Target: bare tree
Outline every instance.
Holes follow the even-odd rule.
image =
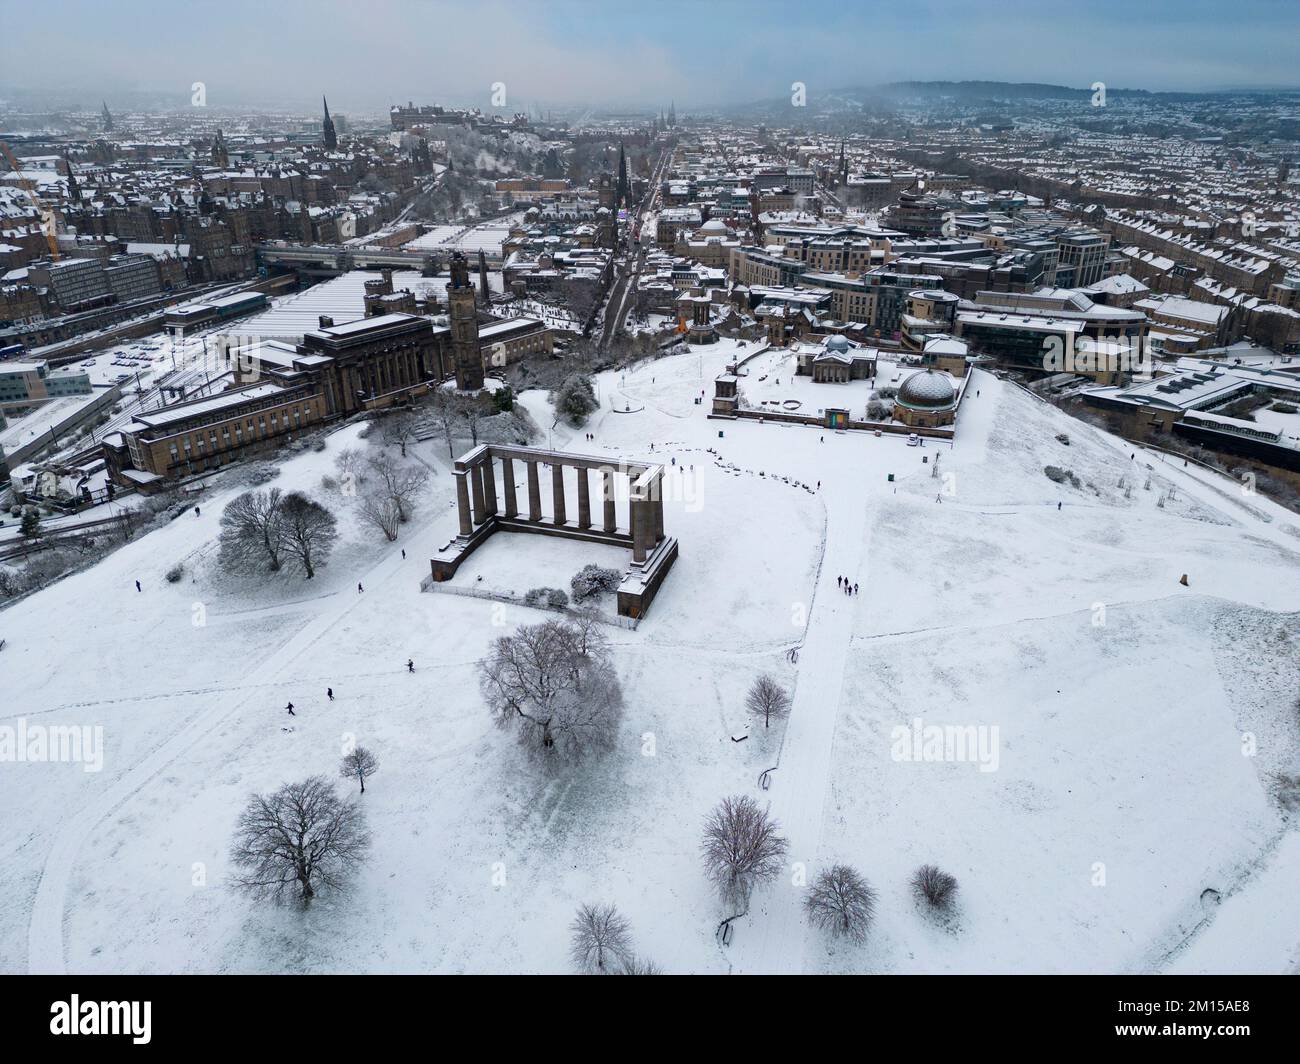
[[[607,658],[609,650],[609,643],[604,631],[598,610],[588,607],[574,609],[569,622],[574,631],[578,651],[581,656]]]
[[[662,969],[653,961],[647,958],[639,956],[633,956],[623,962],[622,967],[614,974],[627,975],[662,975]]]
[[[495,409],[476,395],[461,395],[460,399],[461,411],[462,416],[470,433],[472,446],[477,446],[479,442],[479,430],[481,421],[495,413]]]
[[[230,502],[222,513],[219,554],[219,560],[225,568],[245,571],[249,568],[263,562],[274,572],[280,569],[284,552],[284,518],[281,510],[282,492],[278,487],[263,491],[252,491],[243,493]]]
[[[379,763],[376,757],[366,748],[358,746],[342,758],[340,765],[340,774],[343,779],[357,778],[360,783],[360,793],[365,794],[365,777],[375,774],[379,768]]]
[[[390,542],[397,540],[401,519],[401,512],[397,502],[393,498],[382,491],[367,492],[360,500],[360,513],[365,520],[379,528]]]
[[[320,892],[343,889],[349,875],[362,860],[370,841],[361,809],[352,802],[341,800],[326,777],[316,776],[286,785],[270,795],[253,795],[238,821],[232,853],[236,887],[251,896],[280,903],[295,898],[306,908]]]
[[[397,505],[401,523],[409,520],[417,497],[427,486],[429,475],[427,468],[417,463],[405,464],[393,459],[391,455],[382,453],[371,458],[369,464],[381,481],[384,493]]]
[[[746,905],[751,891],[756,884],[774,876],[779,872],[788,847],[787,841],[777,833],[778,824],[748,796],[734,796],[723,799],[706,820],[702,849],[707,874],[714,883],[725,901],[740,906]]]
[[[772,676],[764,674],[756,679],[746,697],[746,706],[753,714],[763,716],[765,728],[769,727],[772,716],[781,717],[789,711],[791,703],[790,697]]]
[[[630,925],[613,904],[582,904],[571,925],[572,936],[570,954],[575,967],[583,974],[612,974],[620,972],[630,962],[635,960],[630,940]]]
[[[912,888],[918,899],[929,905],[932,909],[944,911],[950,909],[954,901],[958,886],[956,878],[932,865],[927,864],[919,867],[912,877]]]
[[[866,881],[850,866],[838,864],[819,874],[805,899],[805,908],[812,923],[823,929],[859,942],[865,938],[874,912],[876,894]]]
[[[407,410],[402,410],[389,415],[383,423],[383,438],[386,443],[399,445],[402,459],[407,457],[407,445],[415,440],[418,422],[414,412]]]
[[[440,422],[448,448],[449,458],[455,458],[453,438],[456,424],[462,418],[463,396],[452,388],[439,388],[433,390],[430,395],[430,405]]]
[[[555,619],[535,625],[521,627],[512,635],[497,639],[480,668],[481,689],[500,727],[517,730],[520,741],[539,756],[577,760],[586,755],[606,752],[614,746],[622,718],[623,696],[619,682],[604,646],[575,626]]]
[[[280,510],[283,516],[283,553],[298,560],[308,579],[314,578],[316,566],[325,564],[337,538],[337,522],[333,515],[323,506],[300,492],[293,492],[282,499]]]
[[[353,494],[363,481],[365,460],[363,455],[359,450],[352,448],[345,448],[336,455],[335,465],[343,480],[345,490],[349,494]]]

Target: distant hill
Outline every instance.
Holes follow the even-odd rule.
[[[910,101],[949,100],[970,104],[1000,101],[1063,100],[1085,99],[1092,95],[1092,86],[1079,88],[1043,83],[1016,83],[981,80],[966,81],[900,81],[871,86],[857,86],[828,89],[809,88],[808,105],[817,109],[870,108]],[[1248,90],[1205,92],[1155,92],[1148,90],[1107,86],[1107,97],[1113,99],[1188,100],[1205,99],[1247,93],[1264,95],[1293,93],[1297,90]],[[788,106],[788,98],[755,101],[735,107],[737,112],[760,111],[777,106]]]

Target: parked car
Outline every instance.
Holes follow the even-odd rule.
[[[919,436],[913,432],[907,438],[907,446],[912,447],[919,446],[921,441]]]

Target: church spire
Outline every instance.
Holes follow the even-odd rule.
[[[337,137],[334,123],[329,114],[328,105],[326,98],[322,97],[324,108],[323,131],[323,145],[328,150],[334,150],[337,146]]]

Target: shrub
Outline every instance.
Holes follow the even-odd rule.
[[[585,423],[587,416],[598,408],[593,385],[591,379],[581,374],[574,374],[563,382],[553,395],[553,400],[557,414],[561,415],[574,425],[579,426]]]
[[[175,583],[179,582],[184,574],[184,567],[182,563],[177,563],[166,572],[165,579],[170,583]]]
[[[926,864],[918,868],[912,879],[913,890],[917,897],[933,909],[946,910],[950,908],[955,898],[958,884],[956,878],[932,865]]]
[[[524,597],[525,604],[533,606],[560,609],[564,608],[568,603],[568,597],[566,593],[559,589],[547,587],[538,587],[529,590]]]
[[[617,570],[589,564],[577,573],[571,580],[572,601],[578,603],[591,596],[602,592],[615,591],[622,580],[622,574]]]

